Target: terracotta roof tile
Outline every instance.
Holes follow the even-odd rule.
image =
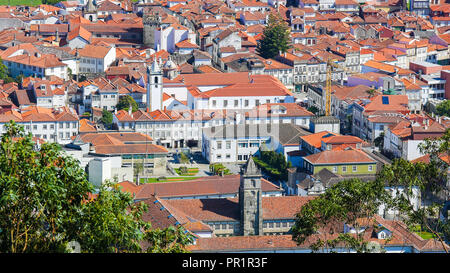
[[[202,177],[194,180],[173,182],[153,183],[140,185],[139,190],[135,191],[136,194],[135,199],[144,199],[154,194],[161,198],[170,197],[191,197],[205,195],[215,195],[238,194],[240,179],[239,175],[228,175],[223,177],[218,176]],[[278,192],[282,191],[279,187],[264,179],[262,179],[261,187],[263,192]]]
[[[359,150],[355,149],[350,149],[348,150],[340,150],[324,151],[304,157],[304,161],[305,160],[313,164],[332,164],[353,163],[376,163],[376,161],[363,152]]]

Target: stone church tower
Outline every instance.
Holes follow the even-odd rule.
[[[152,49],[156,50],[155,39],[155,35],[156,29],[160,27],[161,23],[161,19],[158,13],[154,14],[150,14],[144,15],[143,22],[143,44],[148,47]]]
[[[239,202],[241,218],[240,225],[241,235],[245,236],[252,235],[263,235],[263,226],[262,203],[261,178],[262,176],[260,171],[253,160],[251,156],[250,156],[245,167],[241,171],[239,193]]]
[[[84,18],[92,22],[96,22],[97,20],[97,8],[95,4],[94,5],[93,0],[88,0],[88,1],[85,7],[83,7],[82,14]]]

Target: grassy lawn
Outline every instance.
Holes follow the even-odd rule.
[[[434,237],[434,235],[432,233],[428,232],[416,232],[420,237],[426,240],[431,239],[435,238]]]
[[[188,172],[186,173],[182,173],[180,170],[180,168],[179,168],[175,169],[175,170],[178,175],[185,176],[193,176],[198,173],[199,169],[197,168],[188,168]]]
[[[140,179],[140,183],[154,183],[169,182],[186,181],[197,179],[199,177],[181,176],[179,177],[170,177],[165,180],[159,180],[159,182],[157,178],[151,178],[145,179],[147,178],[142,178]]]
[[[421,238],[426,240],[435,238],[435,236],[434,234],[430,232],[422,231],[420,225],[416,225],[412,227],[411,226],[411,231],[412,231],[421,237]],[[440,234],[439,234],[440,236],[442,235]]]
[[[37,6],[41,4],[42,4],[41,0],[4,0],[0,0],[0,5],[4,5],[3,6],[7,5],[16,6],[20,5],[31,6]]]

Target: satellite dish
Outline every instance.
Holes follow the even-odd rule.
[[[81,247],[79,243],[75,241],[72,241],[68,243],[67,248],[68,252],[71,253],[81,253]]]

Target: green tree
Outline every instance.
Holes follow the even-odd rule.
[[[188,175],[189,173],[189,171],[187,167],[186,166],[182,166],[178,168],[178,173],[181,175]]]
[[[374,227],[374,218],[381,204],[390,204],[388,194],[384,189],[384,185],[378,181],[364,182],[358,179],[349,179],[341,182],[326,190],[325,193],[305,204],[297,214],[293,228],[293,240],[300,244],[304,243],[307,240],[312,241],[311,248],[314,252],[322,251],[329,252],[338,246],[359,252],[371,252],[371,249],[364,237],[367,231],[371,232],[372,229],[366,229],[366,227]],[[358,231],[354,236],[347,233],[341,233],[342,227],[344,223]]]
[[[18,75],[14,80],[14,81],[20,85],[22,84],[23,78],[25,78],[25,77],[22,73]]]
[[[230,172],[223,164],[219,163],[214,163],[216,164],[210,164],[209,166],[210,172],[214,173],[212,174],[215,175],[226,175],[230,173]]]
[[[179,226],[177,227],[171,226],[163,230],[159,229],[147,229],[144,236],[144,240],[149,243],[149,247],[146,250],[147,253],[187,253],[185,246],[193,242],[194,237],[189,234],[185,229]]]
[[[43,4],[54,5],[62,1],[63,0],[42,0],[42,2]]]
[[[135,100],[131,96],[127,95],[125,96],[121,96],[119,99],[119,101],[116,107],[117,107],[118,110],[123,110],[128,111],[131,104],[132,108],[132,112],[134,112],[138,110],[138,105]]]
[[[318,114],[320,110],[316,107],[315,106],[311,106],[306,109],[314,114]]]
[[[9,76],[9,71],[6,65],[4,65],[3,61],[0,57],[0,79],[6,80]]]
[[[129,193],[123,192],[114,185],[106,181],[101,187],[98,196],[92,201],[86,203],[82,208],[82,217],[78,220],[80,228],[74,236],[76,241],[80,243],[82,252],[97,253],[139,252],[142,252],[140,244],[144,238],[144,234],[141,230],[149,229],[149,224],[141,220],[142,215],[145,211],[146,207],[143,203],[133,204],[133,199]]]
[[[193,236],[182,227],[175,227],[171,226],[164,229],[152,229],[151,224],[142,220],[142,216],[147,210],[147,206],[144,202],[134,203],[131,194],[121,191],[118,186],[108,182],[103,184],[98,195],[94,201],[89,202],[84,206],[83,213],[83,218],[81,224],[83,228],[78,234],[76,240],[81,246],[82,252],[99,253],[137,252],[158,253],[182,253],[187,252],[186,246],[193,242]]]
[[[180,163],[185,164],[189,163],[190,161],[188,157],[185,153],[181,152],[180,151],[179,158]]]
[[[67,70],[68,77],[71,81],[73,78],[73,70],[72,72],[71,68],[68,67]]]
[[[374,143],[376,147],[378,147],[382,152],[384,145],[384,136],[385,136],[384,132],[381,132],[379,136],[378,137],[374,139]]]
[[[142,214],[148,209],[144,203],[135,203],[130,194],[122,191],[115,185],[108,182],[101,186],[96,197],[92,198],[94,189],[87,179],[84,171],[77,160],[63,154],[59,145],[52,143],[45,143],[38,149],[33,142],[31,134],[25,134],[23,128],[12,121],[6,127],[6,132],[1,136],[0,151],[0,253],[37,252],[67,252],[69,242],[77,241],[80,245],[82,252],[145,252],[149,251],[174,252],[186,252],[185,247],[193,238],[185,231],[172,234],[174,229],[152,230],[150,223],[142,221]],[[143,249],[142,245],[147,239],[152,249]],[[169,234],[164,236],[159,234]]]
[[[142,172],[144,168],[143,163],[141,162],[139,162],[134,164],[134,170],[133,168],[134,174],[134,175],[136,178],[136,182],[139,183],[139,176]]]
[[[446,237],[450,236],[450,222],[441,220],[438,213],[443,209],[444,202],[449,201],[449,191],[447,179],[450,134],[450,130],[448,130],[440,139],[427,139],[424,143],[419,146],[421,153],[430,155],[430,163],[425,163],[421,162],[413,163],[403,159],[395,159],[391,165],[384,166],[378,175],[377,179],[388,185],[399,193],[401,189],[403,194],[397,194],[394,199],[396,208],[399,212],[399,216],[408,226],[413,227],[419,225],[421,229],[431,233],[440,241],[445,251],[449,252],[444,243]],[[416,189],[420,189],[420,193],[419,197],[424,206],[414,206],[413,202],[417,197]]]
[[[370,89],[366,90],[366,92],[369,96],[369,98],[373,97],[376,93],[376,90],[372,88],[373,89]]]
[[[83,200],[87,199],[88,193],[92,191],[91,185],[87,180],[84,171],[79,167],[79,163],[71,157],[61,155],[59,145],[52,143],[44,143],[39,150],[35,149],[31,134],[26,135],[23,128],[12,122],[6,126],[6,133],[2,135],[0,147],[0,252],[60,252],[64,251],[66,243],[74,239],[74,235],[78,229],[77,221],[82,217]]]
[[[292,167],[291,162],[286,160],[284,154],[278,153],[274,151],[263,151],[260,147],[259,152],[259,157],[253,157],[254,162],[261,168],[262,168],[265,173],[267,173],[272,181],[288,181],[288,169]]]
[[[436,106],[436,113],[441,116],[446,115],[444,116],[450,117],[450,100],[446,100],[440,103]]]
[[[272,58],[276,56],[281,52],[282,53],[286,52],[290,47],[290,34],[289,27],[286,22],[282,19],[280,15],[269,14],[268,23],[264,30],[262,39],[259,42],[256,49],[259,54],[264,58]]]
[[[107,126],[107,127],[111,126],[111,125],[113,121],[113,117],[112,113],[108,111],[105,109],[103,109],[102,114],[101,122]]]

